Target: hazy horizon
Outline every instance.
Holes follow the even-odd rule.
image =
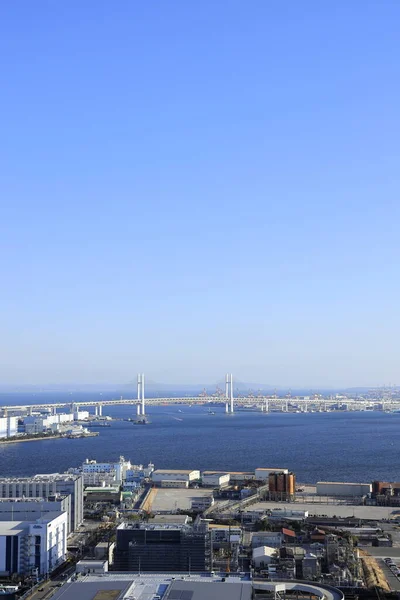
[[[400,2],[342,2],[233,2],[99,3],[39,3],[23,0],[0,5],[0,43],[3,81],[0,198],[1,324],[0,383],[44,385],[130,381],[140,369],[152,380],[166,382],[222,381],[227,370],[243,381],[265,381],[274,386],[335,389],[389,385],[398,379],[400,224],[399,117],[400,90],[399,41]]]

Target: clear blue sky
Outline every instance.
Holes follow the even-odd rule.
[[[6,0],[0,3],[1,123],[0,176],[1,313],[0,383],[90,382],[128,382],[140,369],[152,380],[162,382],[215,382],[232,370],[238,380],[287,385],[339,386],[400,383],[399,362],[400,73],[399,0],[213,1],[83,1]]]

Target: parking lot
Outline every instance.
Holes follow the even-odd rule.
[[[395,591],[400,591],[400,581],[398,577],[392,570],[387,562],[382,558],[377,558],[378,563],[382,570],[391,589]],[[392,559],[394,564],[398,567],[400,563],[400,559]],[[391,550],[389,547],[387,550]],[[400,568],[399,573],[400,575]]]
[[[205,496],[209,496],[213,491],[209,489],[181,489],[161,488],[157,488],[152,502],[151,511],[155,513],[172,512],[180,510],[190,510],[192,501],[195,498]]]

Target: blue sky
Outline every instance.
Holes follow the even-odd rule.
[[[91,382],[128,382],[141,370],[154,382],[216,382],[231,370],[239,380],[286,385],[341,386],[398,383],[399,296],[400,84],[399,2],[393,1],[233,1],[102,2],[97,0],[60,2],[3,1],[0,6],[1,126],[0,229],[1,295],[0,383]]]

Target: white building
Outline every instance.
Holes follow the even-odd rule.
[[[48,513],[45,517],[32,521],[8,521],[0,522],[0,575],[10,575],[16,572],[20,575],[31,574],[36,568],[38,575],[46,575],[50,573],[60,564],[65,561],[67,549],[67,512]]]
[[[83,560],[79,561],[76,565],[76,573],[89,574],[91,573],[96,574],[103,574],[108,572],[108,560],[91,560]]]
[[[0,438],[8,438],[16,435],[18,430],[18,417],[8,416],[10,417],[4,417],[0,418]]]
[[[180,470],[160,469],[156,469],[151,473],[151,478],[154,483],[159,483],[170,480],[175,481],[186,481],[189,483],[200,480],[200,470]]]
[[[207,471],[202,472],[202,485],[206,487],[211,487],[220,488],[228,486],[230,482],[230,473],[222,473]]]
[[[289,473],[288,469],[278,468],[256,468],[255,471],[255,479],[263,481],[267,481],[269,477],[269,474],[274,473],[282,473],[287,474]]]
[[[370,494],[372,491],[372,484],[368,483],[357,483],[335,482],[317,482],[316,490],[318,495],[335,496],[361,496]]]
[[[213,495],[208,495],[210,496],[201,496],[193,498],[192,497],[191,506],[191,510],[194,512],[202,512],[207,509],[214,505],[215,501]]]
[[[62,512],[66,512],[68,517],[67,522],[67,534],[71,533],[71,513],[72,509],[71,502],[71,495],[58,496],[52,496],[48,499],[40,498],[0,498],[0,521],[32,521],[46,517],[48,513]]]
[[[33,477],[0,478],[0,498],[47,498],[59,495],[63,496],[67,495],[71,495],[71,512],[70,531],[76,530],[83,520],[83,477],[79,475],[53,473],[55,474],[49,474],[37,475]]]
[[[261,546],[253,549],[252,556],[253,566],[257,569],[261,569],[267,567],[273,560],[273,559],[277,557],[277,552],[276,548],[265,546]]]

